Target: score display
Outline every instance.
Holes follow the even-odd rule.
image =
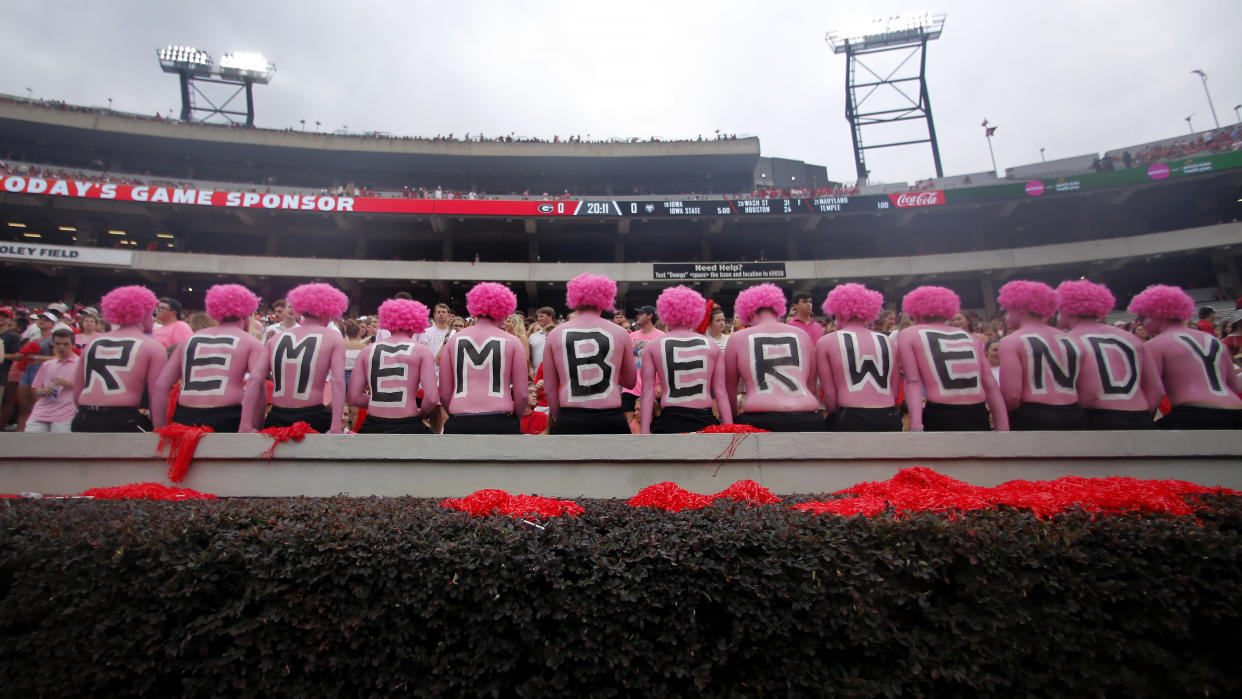
[[[583,200],[572,215],[580,216],[618,217],[751,217],[816,214],[886,210],[892,204],[887,196],[826,196],[815,198],[800,199],[796,198],[692,200],[653,201],[647,200]]]

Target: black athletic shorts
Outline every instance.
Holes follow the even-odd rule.
[[[71,431],[78,432],[113,433],[148,432],[152,430],[151,419],[139,412],[138,408],[133,406],[79,406],[71,425]]]
[[[1016,409],[1009,412],[1010,430],[1015,431],[1048,430],[1083,430],[1088,428],[1087,419],[1084,412],[1078,404],[1056,405],[1023,402]]]
[[[635,412],[640,396],[635,394],[622,393],[622,403],[621,408],[623,412]]]
[[[735,423],[745,424],[772,432],[822,432],[826,430],[824,419],[819,411],[806,411],[802,412],[744,412],[735,418]]]
[[[236,405],[207,408],[194,408],[178,404],[175,411],[172,422],[179,424],[191,426],[209,426],[217,433],[235,433],[239,431],[242,409],[242,405]]]
[[[904,427],[899,410],[896,406],[883,408],[842,407],[828,415],[826,423],[828,431],[841,432],[900,432]]]
[[[663,407],[659,414],[653,417],[650,424],[650,433],[655,434],[674,434],[696,432],[708,426],[720,424],[710,408],[697,409],[674,406]]]
[[[1084,409],[1089,430],[1141,430],[1153,428],[1155,424],[1151,413],[1144,411],[1133,411],[1098,409]]]
[[[514,435],[521,434],[520,423],[511,413],[504,413],[497,412],[491,413],[451,415],[444,425],[443,434],[509,434]]]
[[[991,431],[990,414],[986,403],[964,404],[947,404],[932,402],[926,402],[922,415],[923,423],[923,430],[928,432],[939,431]]]
[[[1182,405],[1174,408],[1160,420],[1155,423],[1161,429],[1207,430],[1230,429],[1242,429],[1242,409],[1229,409],[1198,406]]]
[[[423,422],[421,417],[413,416],[402,418],[384,418],[368,414],[357,434],[429,434],[430,432]]]
[[[332,411],[330,407],[321,405],[298,408],[287,408],[272,406],[264,422],[264,428],[273,427],[288,427],[299,421],[308,423],[310,427],[320,433],[326,433],[330,430],[332,421]]]
[[[548,433],[552,435],[565,434],[632,434],[621,408],[602,409],[566,408],[562,407],[556,420]]]

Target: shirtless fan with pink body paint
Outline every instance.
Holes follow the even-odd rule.
[[[97,337],[86,347],[79,365],[79,376],[74,388],[74,401],[78,408],[72,424],[73,432],[144,432],[152,429],[152,420],[139,412],[144,392],[155,383],[167,360],[165,347],[149,336],[154,324],[154,311],[159,302],[154,293],[141,285],[116,288],[104,296],[100,304],[101,316],[116,329]]]

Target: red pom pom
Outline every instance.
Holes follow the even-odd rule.
[[[628,504],[633,507],[649,507],[673,512],[677,512],[688,509],[698,509],[709,506],[712,502],[712,497],[687,491],[671,481],[665,481],[644,488],[628,500]]]
[[[170,447],[167,459],[169,466],[167,476],[172,483],[182,483],[186,473],[195,453],[199,441],[204,434],[213,433],[214,429],[209,426],[189,426],[176,423],[172,423],[153,431],[161,436],[157,448],[157,453],[162,452],[166,445]]]

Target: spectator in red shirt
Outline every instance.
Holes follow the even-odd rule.
[[[1211,335],[1216,336],[1217,334],[1215,326],[1215,312],[1212,308],[1204,306],[1198,310],[1198,315],[1199,319],[1197,325],[1198,329]]]

